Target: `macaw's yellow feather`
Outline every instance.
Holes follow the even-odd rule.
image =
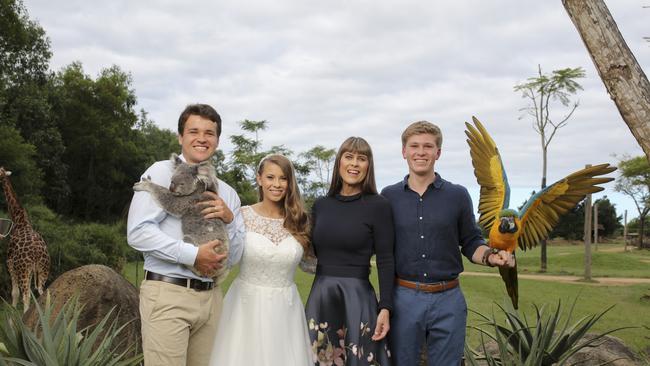
[[[507,199],[507,192],[508,188],[502,166],[501,158],[496,145],[483,126],[477,119],[473,118],[475,126],[466,123],[467,130],[465,131],[474,169],[474,173],[481,188],[478,206],[479,210],[479,224],[488,231],[493,224],[499,212],[504,208],[504,204]]]
[[[521,218],[521,230],[523,231],[518,240],[520,248],[531,248],[537,245],[539,241],[547,237],[565,213],[570,210],[588,194],[594,193],[604,189],[596,185],[609,182],[614,179],[601,176],[617,169],[607,164],[601,164],[592,167],[583,169],[573,173],[548,187],[532,198],[533,201],[527,204]]]

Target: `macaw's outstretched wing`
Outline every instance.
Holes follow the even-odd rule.
[[[605,189],[596,185],[611,182],[614,178],[607,177],[597,177],[613,172],[617,168],[608,164],[602,164],[580,170],[549,186],[529,199],[521,211],[521,233],[518,240],[519,247],[524,250],[534,247],[540,240],[545,239],[558,222],[562,215],[572,209],[589,194],[601,191]]]
[[[465,122],[467,129],[465,132],[468,137],[467,141],[469,145],[475,175],[480,186],[480,196],[478,208],[480,214],[479,223],[484,229],[489,231],[499,212],[503,209],[508,207],[510,191],[506,175],[499,152],[494,142],[484,127],[477,118],[471,117],[476,127]]]

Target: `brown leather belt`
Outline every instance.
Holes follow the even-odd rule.
[[[214,288],[214,282],[206,282],[195,279],[183,278],[179,278],[171,277],[148,271],[147,271],[145,276],[146,280],[156,281],[160,281],[172,284],[177,285],[198,291],[206,291],[210,290]]]
[[[448,281],[443,281],[435,283],[422,283],[410,281],[398,278],[396,278],[396,283],[401,286],[419,291],[433,293],[445,291],[454,288],[458,286],[459,282],[458,278]]]

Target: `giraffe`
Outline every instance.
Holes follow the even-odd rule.
[[[14,223],[13,229],[10,235],[7,257],[7,268],[11,278],[12,286],[12,304],[15,308],[18,303],[20,294],[22,294],[23,312],[26,312],[29,307],[31,291],[31,280],[33,275],[39,295],[43,293],[44,285],[49,273],[50,259],[45,242],[40,234],[33,229],[30,222],[26,211],[20,204],[9,179],[11,172],[0,166],[0,179],[6,199],[8,210]]]

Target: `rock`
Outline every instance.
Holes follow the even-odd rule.
[[[613,366],[639,366],[644,364],[633,351],[632,351],[617,337],[607,335],[595,342],[595,346],[583,348],[567,360],[566,365],[594,366],[607,364]],[[490,341],[486,343],[487,353],[496,356],[499,352],[495,341]],[[597,335],[589,333],[583,339],[591,339]],[[487,365],[487,362],[479,361],[478,365]]]
[[[80,330],[86,327],[99,323],[114,306],[115,308],[109,322],[118,317],[118,326],[130,322],[120,334],[119,340],[124,340],[117,349],[121,351],[134,344],[140,344],[140,335],[139,298],[137,289],[114,270],[106,266],[93,264],[80,267],[66,272],[59,276],[46,290],[50,295],[51,301],[54,306],[53,317],[57,314],[65,302],[78,293],[80,303],[84,305],[77,327]],[[38,313],[32,304],[24,316],[25,323],[32,328],[37,323]],[[37,300],[41,307],[45,305],[46,298],[45,293]],[[138,346],[136,352],[141,352]]]
[[[605,364],[615,366],[631,366],[642,365],[641,361],[636,354],[632,351],[619,338],[608,335],[595,342],[596,346],[584,348],[568,359],[567,364],[586,365],[601,365]],[[588,334],[582,339],[592,339],[596,334]]]

